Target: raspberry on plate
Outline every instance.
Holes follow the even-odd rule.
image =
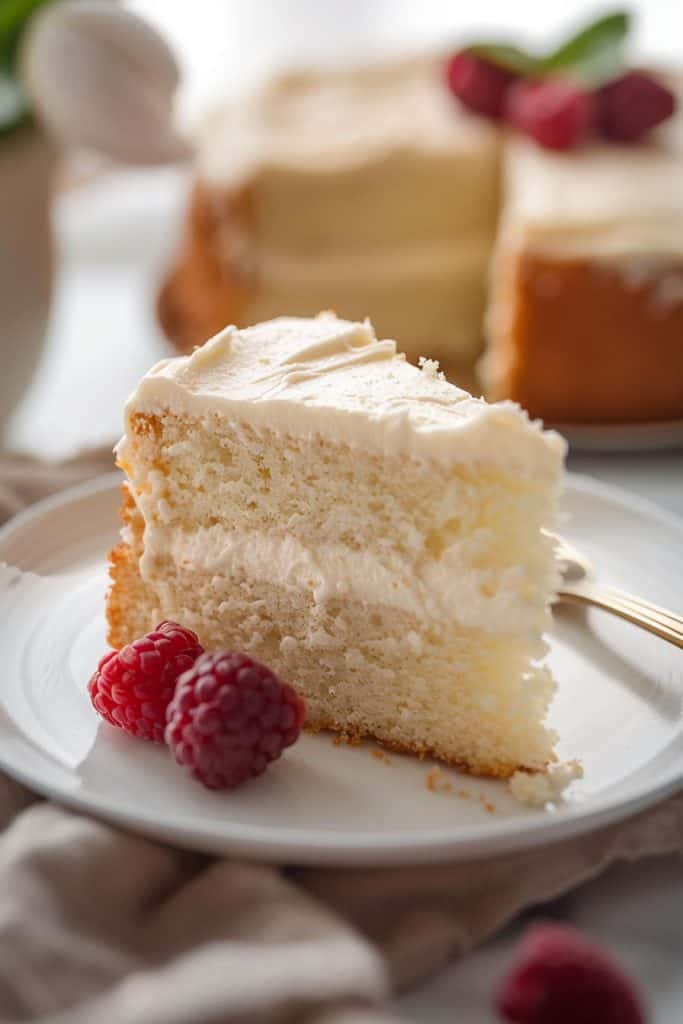
[[[673,92],[646,72],[633,70],[600,88],[598,95],[598,125],[600,132],[605,138],[619,142],[636,142],[673,114],[676,107],[676,99]]]
[[[279,679],[272,671],[243,653],[223,651],[203,654],[180,679],[167,713],[166,740],[178,763],[207,787],[213,789],[233,788],[262,773],[270,762],[279,758],[283,750],[298,739],[305,714],[305,704],[293,688]]]
[[[471,111],[496,120],[503,118],[507,91],[517,77],[514,72],[509,71],[466,51],[458,53],[449,60],[446,67],[447,82],[452,93]]]
[[[167,707],[173,695],[178,678],[192,666],[203,650],[195,633],[173,622],[164,621],[154,630],[118,651],[109,651],[100,661],[97,669],[89,681],[88,689],[94,709],[111,725],[121,728],[135,737],[163,743]]]
[[[576,147],[589,133],[593,122],[595,101],[593,94],[570,82],[550,78],[543,80],[524,79],[513,85],[508,93],[506,114],[508,122],[519,131],[531,137],[542,147],[557,150],[566,150]]]
[[[605,951],[571,927],[544,922],[531,927],[524,935],[519,946],[516,965],[504,980],[497,999],[497,1007],[502,1019],[519,1024],[644,1024],[645,1019],[636,990],[629,979]]]

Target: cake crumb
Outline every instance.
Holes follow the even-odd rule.
[[[444,381],[446,380],[445,375],[439,368],[439,361],[421,356],[418,358],[418,366],[428,379]]]
[[[359,747],[363,745],[363,740],[360,736],[345,733],[337,733],[333,735],[333,744],[336,746],[344,745],[354,747]]]
[[[487,813],[492,814],[496,812],[496,805],[485,797],[483,794],[479,794],[477,798],[479,803],[482,807]]]
[[[376,759],[388,765],[392,764],[391,758],[381,748],[377,748],[372,750],[372,756]]]
[[[574,780],[583,778],[584,773],[583,768],[579,761],[575,759],[570,761],[550,766],[543,772],[516,771],[509,781],[509,788],[512,794],[519,802],[531,807],[543,807],[550,803],[556,803],[561,800],[564,792]]]
[[[426,781],[426,786],[430,791],[446,793],[452,791],[453,787],[451,781],[444,777],[441,767],[435,766],[427,772]]]

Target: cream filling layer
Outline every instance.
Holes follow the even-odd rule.
[[[549,625],[549,598],[557,583],[550,540],[538,539],[548,550],[536,553],[536,573],[521,565],[479,569],[472,563],[491,540],[484,528],[446,550],[438,560],[430,556],[417,560],[400,555],[397,551],[352,550],[343,544],[327,543],[309,546],[292,536],[258,532],[227,531],[223,526],[200,527],[188,532],[177,527],[148,521],[144,532],[144,551],[140,564],[141,575],[158,593],[168,583],[168,558],[179,569],[227,579],[244,574],[256,580],[309,592],[318,606],[338,598],[352,598],[369,604],[398,608],[427,623],[454,621],[466,628],[477,628],[496,633],[541,632]]]

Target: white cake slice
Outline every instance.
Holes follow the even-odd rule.
[[[444,381],[430,362],[419,369],[397,354],[394,341],[377,341],[370,325],[345,321],[328,314],[312,319],[281,318],[240,331],[231,326],[189,356],[160,362],[145,376],[128,402],[118,459],[127,476],[123,541],[112,554],[113,586],[107,603],[111,642],[119,647],[168,617],[195,629],[207,648],[241,648],[275,669],[306,697],[308,726],[374,738],[395,749],[434,756],[474,772],[507,777],[517,769],[540,770],[553,759],[553,735],[543,722],[555,686],[542,660],[556,578],[552,542],[543,530],[554,526],[565,444],[557,435],[544,432],[512,403],[486,404]]]

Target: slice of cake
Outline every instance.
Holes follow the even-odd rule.
[[[501,140],[495,127],[460,110],[446,89],[441,59],[418,59],[349,70],[312,71],[280,77],[251,94],[218,109],[199,133],[195,182],[182,250],[159,300],[160,317],[168,335],[186,352],[230,322],[242,326],[279,315],[284,308],[306,317],[328,307],[353,320],[371,317],[381,335],[395,337],[416,362],[419,354],[470,366],[482,347],[486,268],[492,248],[498,206]]]
[[[397,354],[394,341],[378,341],[368,323],[351,323],[328,314],[312,319],[281,318],[240,331],[230,326],[189,356],[160,362],[144,377],[128,403],[118,461],[126,474],[123,541],[112,553],[112,585],[107,608],[112,645],[119,647],[168,617],[196,630],[206,648],[240,648],[269,665],[299,689],[307,701],[308,726],[373,737],[396,750],[430,754],[473,772],[505,777],[519,769],[538,770],[553,759],[553,734],[542,724],[554,687],[542,660],[556,578],[552,541],[543,530],[554,527],[564,444],[556,434],[545,433],[512,403],[490,405],[446,383],[432,362],[419,369]]]
[[[683,417],[683,108],[658,128],[647,141],[631,147],[595,143],[567,155],[551,153],[523,140],[510,141],[506,148],[505,206],[494,263],[489,316],[490,349],[483,364],[487,395],[517,400],[534,415],[556,423],[655,420]],[[683,79],[668,83],[681,96]]]

